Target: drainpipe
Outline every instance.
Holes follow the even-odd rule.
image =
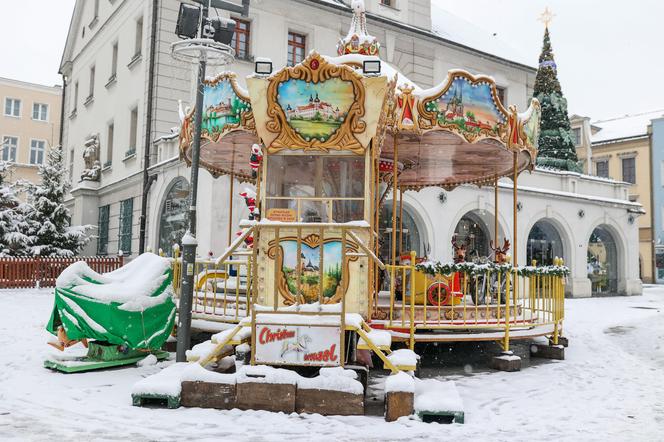
[[[157,33],[158,0],[153,0],[152,5],[152,19],[148,76],[148,88],[144,150],[143,171],[143,184],[139,233],[139,254],[145,253],[147,210],[148,193],[153,180],[148,177],[148,170],[150,163],[150,151],[152,135],[152,125],[153,103],[154,88],[156,40]]]
[[[651,283],[656,284],[657,280],[656,253],[656,239],[655,210],[654,193],[655,189],[654,184],[654,180],[655,166],[653,162],[653,144],[652,121],[650,123],[648,143],[649,153],[650,180],[649,184],[650,188],[650,223],[651,225],[650,230],[651,240],[650,238],[651,246]]]
[[[59,144],[62,151],[63,148],[62,144],[63,142],[64,119],[65,117],[65,98],[67,83],[67,78],[65,74],[61,74],[62,76],[63,87],[62,85],[61,105],[60,124],[59,131]]]

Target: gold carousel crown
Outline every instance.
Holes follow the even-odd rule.
[[[378,55],[380,44],[376,37],[370,35],[367,30],[366,21],[366,13],[364,0],[352,0],[351,6],[353,13],[348,34],[338,42],[337,47],[338,55],[358,54],[375,56]]]

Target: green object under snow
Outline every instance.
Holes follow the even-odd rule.
[[[159,349],[167,339],[173,328],[176,310],[172,297],[172,274],[169,262],[165,259],[147,252],[116,271],[104,274],[99,274],[93,271],[83,262],[76,263],[65,270],[56,283],[54,307],[46,329],[56,335],[58,327],[62,325],[69,339],[76,340],[86,338],[125,346],[129,349]]]

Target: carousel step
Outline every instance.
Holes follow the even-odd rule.
[[[367,333],[367,337],[370,342],[381,350],[384,351],[389,350],[391,346],[391,335],[388,331],[382,330],[375,330],[373,329]],[[360,337],[357,345],[357,349],[362,350],[373,350],[363,337]]]
[[[403,371],[415,371],[417,368],[419,357],[416,353],[411,350],[407,349],[400,349],[390,353],[387,358],[398,370]]]

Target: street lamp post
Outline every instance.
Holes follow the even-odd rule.
[[[189,212],[189,236],[183,242],[183,266],[178,318],[176,357],[176,362],[186,362],[186,351],[190,348],[191,338],[191,315],[194,285],[194,275],[197,243],[195,239],[196,235],[196,212],[201,133],[204,90],[204,83],[206,68],[206,58],[201,57],[198,64],[197,85],[194,120],[194,133],[192,149],[191,178],[191,188]],[[208,6],[203,2],[202,9],[202,17],[200,31],[202,37],[206,19],[208,14]]]
[[[200,17],[198,19],[198,38],[192,38],[196,33],[189,34],[187,20],[191,18],[191,8],[181,5],[182,17],[178,16],[178,27],[175,32],[186,39],[171,44],[172,56],[178,60],[198,63],[194,117],[194,131],[191,149],[191,188],[189,212],[189,229],[182,240],[182,269],[177,336],[176,361],[181,362],[186,361],[186,351],[190,348],[191,334],[191,322],[194,287],[195,266],[197,243],[196,239],[198,175],[201,143],[202,121],[206,68],[208,64],[215,65],[224,65],[234,61],[234,51],[229,45],[235,25],[232,20],[219,18],[208,20],[209,7],[227,9],[247,15],[249,6],[249,0],[242,0],[242,6],[222,0],[193,0],[202,5]]]

